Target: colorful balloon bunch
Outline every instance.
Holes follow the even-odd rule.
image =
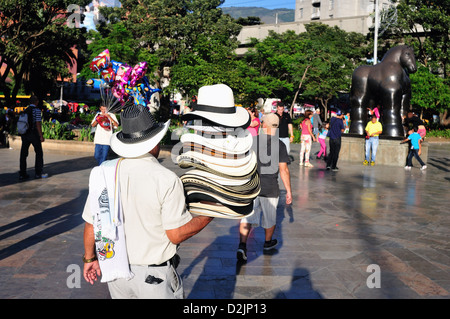
[[[106,49],[93,59],[90,65],[91,70],[98,73],[101,79],[91,79],[87,81],[87,85],[97,88],[106,87],[110,87],[114,96],[123,104],[132,98],[136,105],[147,106],[153,93],[161,91],[162,90],[151,88],[148,79],[145,75],[147,68],[147,62],[140,62],[133,67],[129,66],[128,64],[111,60],[109,50]]]

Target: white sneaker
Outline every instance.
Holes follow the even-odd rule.
[[[424,170],[428,167],[425,165],[421,167],[421,170]]]
[[[411,166],[405,166],[405,170],[411,170]]]

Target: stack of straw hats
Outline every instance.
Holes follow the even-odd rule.
[[[257,170],[257,160],[256,155],[252,148],[253,139],[247,128],[250,122],[250,117],[247,111],[241,107],[235,107],[233,93],[230,87],[222,84],[201,87],[198,94],[198,102],[193,111],[184,115],[182,119],[193,122],[187,126],[195,132],[182,135],[181,140],[183,146],[182,152],[177,158],[178,165],[183,168],[193,168],[181,176],[185,192],[187,205],[190,212],[195,214],[221,218],[238,219],[248,216],[253,210],[253,201],[260,192],[260,182]]]

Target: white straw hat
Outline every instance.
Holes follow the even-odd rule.
[[[230,127],[248,127],[250,120],[250,116],[246,109],[242,107],[236,107],[234,103],[234,97],[232,89],[228,86],[224,84],[216,84],[214,85],[204,86],[199,89],[197,104],[194,106],[194,110],[184,115],[183,116],[183,120],[187,120],[203,119],[219,126]]]

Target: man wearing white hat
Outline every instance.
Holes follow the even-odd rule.
[[[186,210],[183,186],[176,174],[162,166],[157,159],[160,148],[160,141],[166,134],[170,120],[163,124],[156,122],[148,109],[138,106],[130,106],[121,113],[122,129],[111,137],[111,149],[121,157],[117,160],[107,161],[92,170],[89,185],[89,195],[83,213],[85,224],[84,240],[85,254],[83,258],[85,280],[93,284],[101,274],[103,282],[108,282],[108,287],[112,298],[184,298],[182,281],[176,270],[179,258],[176,252],[179,244],[202,230],[213,218],[205,216],[193,216]]]

